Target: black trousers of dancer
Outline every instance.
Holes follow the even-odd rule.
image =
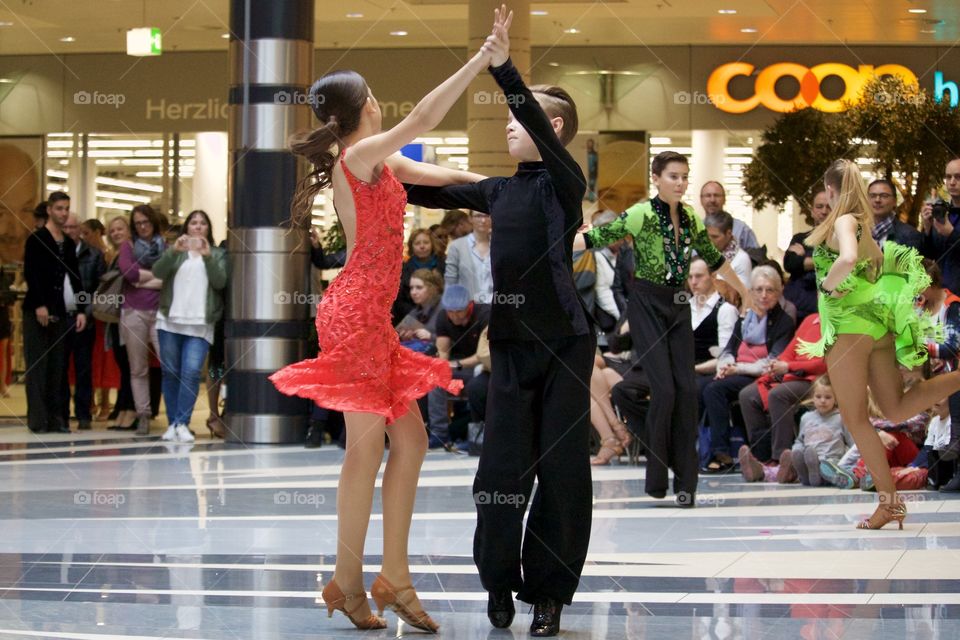
[[[592,510],[592,480],[589,462],[590,402],[589,384],[595,350],[595,337],[587,335],[546,341],[490,341],[492,365],[483,446],[473,490],[479,518],[474,540],[474,555],[483,587],[488,591],[510,590],[518,592],[517,598],[532,605],[546,595],[569,605],[577,588],[588,548]],[[523,520],[535,478],[538,482],[524,533]]]
[[[668,467],[674,471],[673,489],[679,501],[693,501],[698,484],[697,432],[698,406],[698,387],[694,370],[695,352],[688,294],[679,289],[638,279],[632,285],[627,311],[631,336],[642,369],[646,372],[651,391],[650,403],[647,414],[645,447],[647,460],[645,490],[651,497],[665,497],[668,486]]]

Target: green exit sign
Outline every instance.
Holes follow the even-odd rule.
[[[133,56],[156,56],[162,54],[162,34],[160,28],[152,28],[146,27],[133,29],[127,31],[127,54]]]

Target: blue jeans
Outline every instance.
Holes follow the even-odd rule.
[[[209,349],[209,343],[202,338],[158,330],[161,363],[163,375],[162,382],[162,390],[170,425],[180,424],[189,426],[198,392],[200,373]]]

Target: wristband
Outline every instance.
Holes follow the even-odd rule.
[[[831,296],[834,291],[835,290],[830,290],[824,287],[822,280],[821,282],[818,286],[818,290],[822,293],[827,296]]]

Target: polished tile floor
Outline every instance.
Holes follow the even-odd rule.
[[[18,425],[0,428],[0,638],[94,639],[199,638],[210,639],[355,638],[359,635],[340,614],[328,620],[319,592],[333,570],[336,486],[343,452],[330,446],[310,451],[294,446],[244,447],[200,438],[195,445],[161,445],[158,427],[149,439],[103,431],[37,438]],[[575,603],[563,612],[563,638],[670,639],[960,638],[960,500],[929,492],[908,493],[910,514],[904,531],[856,531],[855,522],[872,511],[875,495],[827,488],[744,484],[738,476],[702,478],[697,509],[680,511],[642,494],[643,467],[619,465],[594,470],[595,508],[589,558]],[[485,618],[485,599],[470,556],[475,515],[470,490],[477,459],[432,450],[424,464],[411,538],[412,569],[419,594],[447,638],[527,638],[530,617],[524,606],[509,631],[492,631]],[[367,585],[378,571],[382,542],[378,492],[365,557]],[[398,634],[397,618],[388,613],[389,629],[363,635],[392,638]]]

